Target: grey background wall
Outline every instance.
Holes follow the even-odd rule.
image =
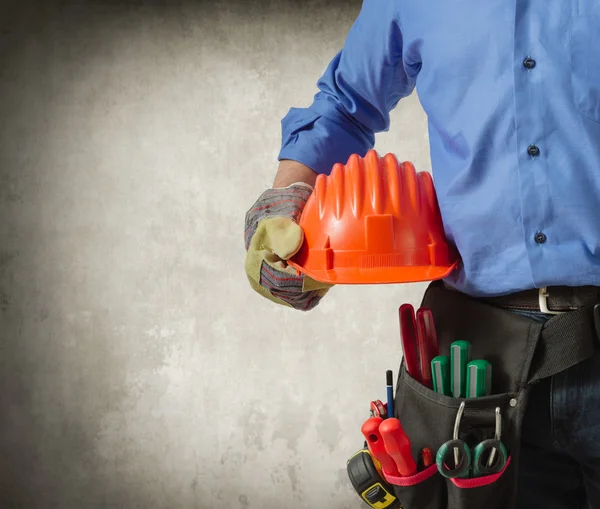
[[[401,356],[396,308],[405,301],[418,305],[424,286],[336,287],[315,311],[304,314],[272,305],[252,292],[243,273],[243,220],[246,209],[273,180],[280,137],[280,120],[291,106],[309,105],[319,76],[340,46],[360,7],[360,1],[137,2],[4,1],[0,9],[0,508],[44,509],[131,508],[280,508],[341,509],[362,507],[346,479],[345,460],[362,445],[360,430],[371,399],[385,397],[384,369],[397,369]],[[391,132],[378,135],[377,151],[413,161],[419,170],[429,169],[426,119],[414,95],[395,110]]]

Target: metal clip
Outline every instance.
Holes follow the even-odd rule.
[[[498,406],[495,411],[496,420],[495,421],[495,440],[500,441],[501,439],[502,420],[500,408]],[[494,465],[496,454],[496,449],[494,448],[491,452],[490,457],[488,463],[488,467],[492,467]]]
[[[457,441],[459,439],[460,425],[465,406],[465,401],[461,402],[461,403],[457,412],[453,434],[453,440]],[[454,449],[455,468],[458,468],[460,462],[459,449],[455,448]]]

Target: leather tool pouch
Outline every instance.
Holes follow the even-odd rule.
[[[461,422],[459,438],[463,440],[472,448],[484,439],[494,437],[496,408],[500,407],[502,418],[501,440],[507,449],[508,461],[501,473],[479,477],[448,479],[440,474],[435,465],[410,478],[386,478],[393,485],[403,509],[508,509],[515,506],[522,423],[531,386],[535,381],[555,374],[592,356],[596,342],[594,308],[585,308],[555,316],[543,323],[488,304],[447,288],[440,281],[429,285],[421,304],[433,311],[441,355],[449,355],[450,344],[457,340],[468,340],[472,345],[472,358],[488,360],[492,365],[492,392],[489,396],[465,399],[442,395],[420,384],[410,376],[402,362],[396,388],[395,411],[411,441],[413,457],[418,459],[421,449],[429,446],[435,455],[442,444],[451,439],[458,408],[463,400],[466,404]]]

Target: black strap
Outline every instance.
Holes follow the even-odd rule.
[[[596,346],[598,336],[596,331],[600,326],[600,306],[596,305],[582,308],[563,314],[555,316],[547,321],[542,331],[542,335],[533,358],[528,378],[531,382],[554,375],[571,367],[589,358],[593,353]]]
[[[592,356],[596,348],[600,348],[600,304],[596,303],[554,316],[543,323],[450,289],[438,281],[429,285],[422,302],[422,306],[432,308],[435,318],[440,350],[447,352],[450,344],[458,338],[468,340],[477,346],[480,356],[488,360],[497,367],[494,372],[493,380],[496,393],[516,391],[528,383],[549,377],[570,368]]]
[[[565,311],[576,310],[583,307],[592,306],[600,302],[600,287],[593,286],[569,287],[558,286],[556,287],[548,287],[547,292],[546,303],[549,310],[556,311]],[[539,300],[539,289],[533,289],[497,297],[482,298],[482,300],[496,306],[511,309],[517,309],[535,311],[541,311]]]

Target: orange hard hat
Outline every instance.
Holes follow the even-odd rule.
[[[339,163],[334,166],[329,176],[319,174],[313,192],[305,206],[299,222],[305,236],[303,244],[297,254],[288,261],[291,266],[317,281],[334,284],[369,284],[431,281],[444,278],[455,269],[459,261],[457,251],[447,243],[431,174],[424,172],[416,172],[412,162],[399,163],[393,153],[381,158],[375,150],[370,150],[363,159],[355,154],[350,157],[346,165]]]

